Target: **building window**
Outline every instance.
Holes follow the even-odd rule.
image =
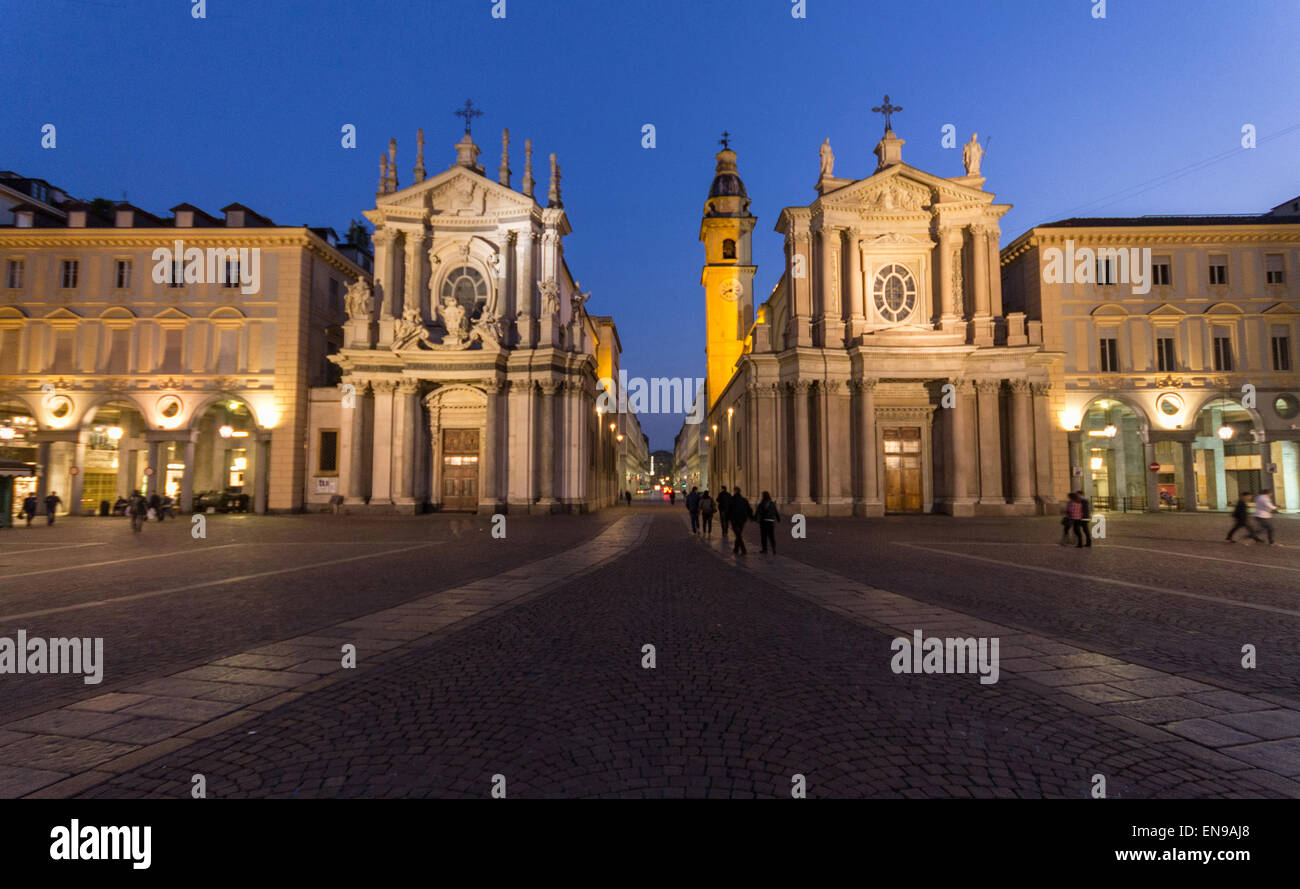
[[[61,285],[62,289],[75,289],[78,284],[78,261],[74,260],[65,260],[62,262]]]
[[[117,260],[115,266],[115,283],[114,285],[116,289],[126,289],[130,287],[132,262],[128,260]]]
[[[1152,272],[1152,282],[1154,286],[1169,286],[1172,279],[1171,269],[1172,265],[1171,260],[1167,257],[1158,257],[1153,261]]]
[[[884,267],[875,278],[873,289],[874,300],[877,310],[884,319],[891,322],[899,322],[910,316],[916,305],[917,293],[915,280],[909,270],[900,263]]]
[[[1288,394],[1283,394],[1276,398],[1273,405],[1275,413],[1282,419],[1290,419],[1296,417],[1300,412],[1300,401],[1295,396]]]
[[[488,293],[486,281],[477,270],[469,266],[461,266],[448,273],[441,286],[441,297],[444,302],[450,297],[460,303],[471,320],[477,319],[486,303]]]
[[[317,474],[324,475],[338,475],[338,461],[339,431],[335,429],[320,429],[318,439],[318,454]]]
[[[1212,256],[1209,262],[1209,283],[1212,285],[1226,285],[1228,282],[1227,258],[1222,256]]]
[[[183,260],[177,260],[172,263],[169,283],[169,287],[174,288],[179,288],[184,286],[184,265]]]
[[[732,239],[724,239],[722,246],[722,258],[727,259],[736,259],[736,242]]]
[[[1115,285],[1117,282],[1117,260],[1113,258],[1098,258],[1096,261],[1096,279],[1098,284],[1103,285]]]
[[[1104,373],[1114,373],[1119,372],[1118,347],[1118,340],[1113,337],[1104,337],[1099,340],[1100,348],[1100,370]]]
[[[158,371],[165,373],[180,373],[184,371],[182,358],[183,338],[184,331],[179,328],[170,328],[163,331],[164,346],[162,361]]]
[[[1233,371],[1233,354],[1230,336],[1216,335],[1213,342],[1214,370],[1219,371]]]
[[[7,264],[6,285],[9,289],[22,289],[23,283],[24,261],[10,259]]]
[[[1274,371],[1290,371],[1292,367],[1289,340],[1289,336],[1283,335],[1276,335],[1271,338],[1272,350],[1272,366]]]
[[[1265,257],[1265,265],[1266,283],[1272,285],[1280,285],[1285,283],[1285,273],[1284,269],[1283,256],[1278,254],[1270,254]]]
[[[1157,348],[1157,363],[1159,372],[1172,372],[1177,369],[1175,347],[1175,340],[1171,337],[1159,337],[1156,342]]]
[[[328,287],[328,306],[331,313],[339,313],[342,309],[340,294],[340,285],[337,278],[330,277]]]
[[[227,260],[225,263],[225,279],[222,283],[222,287],[229,288],[239,287],[240,283],[240,265],[238,260]]]

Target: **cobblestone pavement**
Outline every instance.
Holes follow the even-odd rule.
[[[361,618],[242,654],[124,695],[83,694],[81,702],[0,729],[0,761],[10,768],[5,794],[188,797],[193,774],[204,775],[209,796],[489,796],[496,775],[509,796],[789,796],[795,775],[805,776],[809,796],[1008,796],[1085,798],[1101,774],[1111,797],[1300,796],[1300,707],[1281,672],[1296,652],[1297,604],[1274,577],[1297,565],[1293,549],[1209,547],[1219,523],[1212,517],[1121,519],[1091,553],[1055,548],[1051,520],[813,520],[806,540],[781,539],[783,556],[737,559],[690,537],[679,512],[646,507],[604,513],[597,537],[516,571]],[[1001,676],[993,685],[975,675],[899,675],[890,670],[891,640],[917,629],[932,635],[995,636],[1001,639]],[[354,636],[363,640],[358,670],[338,669],[338,645]],[[1260,669],[1242,670],[1240,645],[1259,639]],[[134,743],[125,751],[85,749],[91,743]],[[654,645],[655,667],[645,669],[646,645]],[[226,701],[220,712],[193,702]],[[113,742],[115,728],[133,741]]]

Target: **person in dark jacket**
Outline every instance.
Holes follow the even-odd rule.
[[[53,525],[58,507],[62,504],[62,500],[58,497],[57,492],[51,491],[45,498],[47,525]]]
[[[140,532],[147,518],[148,502],[139,490],[134,490],[129,501],[128,512],[131,519],[132,532]]]
[[[29,529],[38,509],[38,502],[35,494],[30,494],[24,499],[22,511],[26,521],[26,525]]]
[[[728,492],[727,488],[724,484],[720,489],[720,493],[716,497],[719,518],[721,526],[722,539],[725,541],[728,535],[729,521],[729,507],[732,495]]]
[[[685,505],[688,511],[690,518],[691,529],[693,534],[698,534],[699,530],[699,507],[700,495],[697,487],[692,487],[690,492],[685,499]]]
[[[774,500],[772,500],[769,492],[762,491],[760,503],[754,512],[760,528],[761,553],[766,553],[770,542],[771,553],[775,554],[775,525],[781,518]]]
[[[1227,534],[1226,541],[1230,543],[1235,542],[1234,535],[1238,529],[1245,529],[1249,538],[1260,543],[1261,539],[1249,523],[1251,492],[1241,492],[1238,501],[1235,505],[1232,514],[1234,524]]]
[[[702,529],[705,536],[711,537],[712,521],[717,508],[716,503],[710,495],[710,492],[706,489],[701,496],[699,503],[700,514],[702,525]]]
[[[739,487],[734,487],[730,497],[726,514],[734,537],[733,553],[739,555],[747,555],[747,550],[743,538],[743,531],[745,523],[755,517],[747,499],[743,497]]]
[[[1081,518],[1079,524],[1075,527],[1082,532],[1086,547],[1091,547],[1093,543],[1091,531],[1091,503],[1082,490],[1076,492],[1080,504],[1081,512]]]

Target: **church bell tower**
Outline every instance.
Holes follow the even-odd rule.
[[[749,213],[750,200],[737,170],[736,153],[729,148],[729,136],[725,133],[720,141],[723,147],[716,157],[716,170],[705,206],[699,237],[705,248],[705,260],[701,280],[706,300],[706,342],[708,406],[710,410],[734,373],[734,365],[743,352],[745,339],[754,320],[753,278],[756,268],[752,263],[751,235],[757,219]]]

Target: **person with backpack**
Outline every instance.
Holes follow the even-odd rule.
[[[1238,529],[1243,529],[1247,532],[1248,538],[1257,542],[1263,542],[1249,523],[1251,492],[1243,491],[1233,509],[1232,516],[1234,523],[1227,535],[1226,542],[1235,543],[1234,536]]]
[[[767,553],[769,542],[772,554],[776,554],[775,541],[775,525],[781,519],[775,502],[768,491],[762,491],[760,502],[755,512],[760,529],[761,553]]]
[[[38,501],[35,494],[30,494],[24,499],[22,511],[26,521],[26,527],[30,528],[33,520],[37,513],[38,509]]]
[[[693,487],[685,499],[685,505],[690,517],[691,530],[693,534],[698,534],[699,530],[699,503],[700,497],[697,487]]]
[[[741,495],[740,487],[734,487],[728,502],[727,519],[734,536],[733,553],[739,555],[747,555],[747,550],[743,538],[744,524],[755,517],[748,500]]]
[[[146,520],[149,507],[148,502],[138,489],[133,491],[128,504],[127,510],[130,517],[133,532],[140,532]]]
[[[710,492],[706,489],[701,496],[699,503],[699,509],[702,522],[702,528],[703,532],[706,537],[711,537],[711,531],[714,514],[717,508],[716,503],[710,495]]]
[[[723,485],[716,499],[721,529],[721,533],[723,541],[727,539],[729,524],[729,508],[732,495],[728,492],[727,487]]]

